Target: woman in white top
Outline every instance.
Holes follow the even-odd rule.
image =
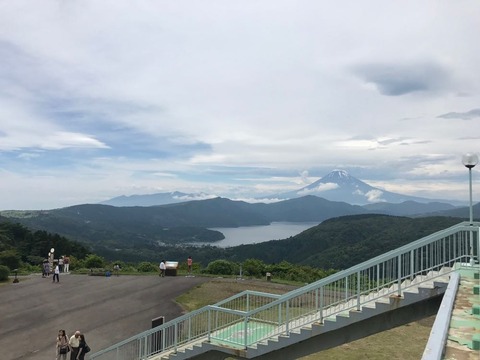
[[[59,330],[56,342],[56,359],[59,360],[66,360],[67,358],[67,354],[69,351],[69,342],[65,332],[65,330]]]

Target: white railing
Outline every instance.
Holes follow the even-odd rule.
[[[355,266],[285,294],[279,295],[250,291],[246,291],[213,305],[204,307],[168,322],[156,328],[146,331],[90,356],[93,360],[124,360],[145,359],[163,352],[175,352],[179,349],[197,342],[207,341],[215,344],[244,349],[259,342],[282,335],[288,335],[291,331],[353,309],[360,310],[364,304],[389,294],[402,295],[403,290],[419,282],[430,280],[439,275],[442,269],[451,269],[455,263],[468,263],[479,260],[479,223],[471,224],[464,222],[428,236]]]

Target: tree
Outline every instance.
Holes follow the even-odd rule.
[[[236,273],[236,269],[239,268],[235,264],[226,260],[219,259],[209,263],[207,267],[206,272],[210,274],[223,275],[233,275]]]
[[[8,267],[3,265],[0,265],[0,281],[7,281],[10,274],[10,271]]]
[[[17,269],[20,267],[21,261],[20,257],[16,251],[14,250],[8,250],[0,252],[0,265],[2,265],[6,266],[11,270]]]
[[[141,262],[137,267],[139,272],[155,272],[158,270],[157,266],[149,262]]]
[[[97,255],[90,254],[86,256],[85,263],[85,267],[88,268],[100,268],[104,267],[104,264],[105,262],[103,258]]]
[[[247,259],[242,263],[243,272],[248,276],[258,277],[262,277],[265,272],[266,265],[261,260],[255,259]]]

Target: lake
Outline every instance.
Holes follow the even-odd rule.
[[[278,240],[287,238],[298,234],[307,229],[319,224],[319,222],[304,222],[300,223],[284,222],[274,222],[269,225],[263,226],[253,226],[233,228],[211,228],[211,230],[216,230],[222,232],[226,238],[223,240],[211,243],[202,243],[202,245],[211,245],[221,247],[230,247],[245,244],[250,244],[263,242],[271,240]]]

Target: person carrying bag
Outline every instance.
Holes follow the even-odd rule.
[[[83,334],[80,334],[79,348],[78,353],[76,357],[76,360],[84,360],[85,356],[86,353],[90,352],[91,349],[90,348],[87,344],[85,340],[85,338]]]
[[[67,354],[70,350],[68,338],[66,335],[65,330],[59,330],[56,343],[56,359],[59,360],[66,360],[67,358]]]

